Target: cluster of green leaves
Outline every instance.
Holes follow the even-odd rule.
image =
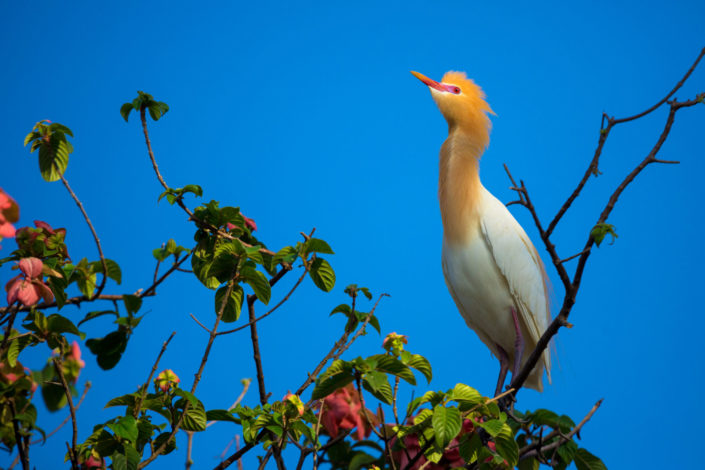
[[[120,113],[126,122],[128,122],[129,115],[132,110],[140,112],[144,109],[147,110],[154,121],[158,120],[169,111],[169,107],[166,103],[155,100],[152,95],[138,90],[138,96],[131,102],[125,103],[121,106]]]
[[[552,411],[544,409],[539,409],[533,412],[529,411],[522,413],[516,410],[513,414],[515,419],[508,421],[516,437],[516,441],[520,448],[535,444],[542,446],[546,446],[554,444],[559,444],[555,449],[545,453],[540,459],[536,457],[529,457],[519,462],[518,469],[523,470],[538,470],[541,462],[550,461],[551,466],[559,470],[564,470],[573,461],[578,470],[603,470],[607,468],[602,461],[587,450],[579,447],[575,440],[567,440],[563,437],[569,434],[576,426],[572,419],[565,415],[559,415]]]
[[[174,384],[165,391],[155,386],[155,393],[147,393],[145,384],[133,393],[117,397],[107,402],[106,407],[126,406],[125,413],[95,426],[92,433],[78,448],[79,454],[86,458],[90,455],[111,459],[114,469],[135,468],[142,459],[144,451],[159,447],[166,443],[164,454],[172,452],[176,448],[175,437],[170,437],[176,425],[180,420],[180,429],[193,432],[200,432],[206,430],[207,414],[201,401],[192,394]],[[165,422],[154,424],[163,417]]]
[[[67,136],[73,137],[72,131],[67,127],[58,123],[52,123],[46,119],[35,124],[31,132],[25,137],[24,144],[26,146],[31,144],[30,149],[32,153],[38,149],[39,151],[39,166],[41,175],[47,182],[52,182],[60,179],[67,167],[69,159],[69,154],[73,152],[73,145],[68,141]]]
[[[290,269],[293,263],[298,259],[303,263],[314,283],[324,291],[330,291],[335,283],[335,274],[329,263],[317,254],[334,254],[329,245],[323,240],[311,238],[294,246],[287,246],[275,253],[271,252],[252,233],[238,207],[220,207],[218,201],[211,201],[196,208],[193,215],[200,222],[194,238],[197,243],[192,253],[191,263],[194,274],[209,289],[217,290],[214,303],[216,315],[224,305],[222,321],[231,322],[239,319],[245,294],[242,284],[249,285],[257,299],[266,305],[271,299],[271,287],[266,275],[275,276],[279,265],[284,269]]]
[[[613,225],[605,223],[599,223],[594,226],[590,233],[590,235],[595,242],[598,248],[608,234],[611,236],[610,244],[613,244],[618,236]]]

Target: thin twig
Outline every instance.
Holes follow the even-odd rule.
[[[141,122],[150,160],[159,182],[165,190],[169,190],[170,188],[165,181],[160,172],[152,148],[147,126],[146,111],[146,107],[144,104],[140,111]],[[194,214],[184,203],[180,196],[176,200],[177,205],[188,214],[190,220],[194,221],[199,227],[210,231],[220,237],[232,240],[236,238],[224,231],[198,218]],[[273,256],[275,253],[261,246],[259,251]],[[247,247],[253,246],[241,240],[240,241],[243,245]]]
[[[582,281],[582,276],[594,242],[590,234],[581,253],[572,281],[566,288],[564,299],[560,312],[554,319],[543,334],[532,352],[516,377],[512,377],[511,388],[520,389],[539,360],[551,339],[561,327],[569,325],[567,319],[576,301],[576,297]],[[680,109],[697,105],[702,102],[705,97],[705,93],[700,93],[693,99],[681,102],[675,101],[669,102],[670,108],[666,122],[662,131],[653,147],[643,160],[629,173],[611,195],[596,224],[604,223],[614,208],[621,194],[649,164],[658,163],[656,156],[667,138],[674,122],[676,113]],[[557,269],[561,272],[564,268],[560,261],[556,264],[554,256],[555,249],[551,254]],[[541,235],[548,248],[553,246],[548,239],[548,235]]]
[[[209,333],[212,331],[209,329],[198,320],[194,315],[190,313],[190,317],[200,326],[207,332]],[[221,332],[220,334],[222,334]]]
[[[163,344],[146,381],[142,387],[142,391],[138,400],[135,405],[133,413],[133,417],[137,419],[140,412],[142,404],[147,394],[149,386],[156,371],[161,358],[170,342],[175,335],[177,331],[173,331],[166,341]]]
[[[44,442],[60,430],[71,418],[70,413],[58,426],[44,437],[35,440],[30,443],[30,445],[35,445]],[[83,392],[78,402],[75,407],[77,412],[80,408],[81,404],[82,404],[87,393],[91,387],[91,382],[86,382]]]
[[[295,394],[300,396],[311,383],[313,383],[318,375],[329,360],[335,361],[341,356],[360,335],[364,333],[366,327],[373,315],[381,299],[389,294],[384,293],[379,296],[372,309],[368,314],[360,327],[354,336],[346,343],[348,337],[351,332],[349,331],[345,331],[339,340],[335,342],[328,354],[321,360],[312,373],[308,374],[308,378],[304,382],[297,390]]]
[[[98,251],[103,270],[101,282],[95,293],[92,297],[94,297],[101,294],[105,286],[108,275],[108,269],[107,264],[99,238],[95,229],[82,203],[75,194],[62,172],[58,171],[58,168],[54,162],[53,164],[59,175],[61,180],[78,207],[87,223],[92,234]]]
[[[71,391],[64,375],[62,365],[59,358],[53,357],[53,364],[58,375],[68,403],[72,422],[72,444],[70,450],[72,468],[77,469],[79,464],[77,450],[77,440],[78,432],[76,415],[76,411],[73,402]]]
[[[611,130],[615,125],[637,119],[650,113],[662,105],[679,90],[695,69],[705,53],[704,47],[690,68],[683,77],[665,97],[653,106],[642,112],[635,115],[624,118],[616,119],[609,117],[603,113],[599,139],[593,158],[590,163],[577,187],[564,203],[546,229],[547,236],[550,236],[558,223],[580,193],[591,175],[598,173],[598,164],[600,156],[606,140]],[[607,121],[607,127],[603,126],[606,119]]]
[[[290,290],[278,303],[265,313],[260,316],[250,320],[248,323],[233,329],[220,332],[217,335],[224,335],[233,333],[251,326],[270,315],[286,302],[302,282],[305,278],[309,270],[308,266],[306,266],[304,271],[292,288]],[[273,280],[278,276],[280,278],[289,271],[282,268],[272,280]],[[270,280],[270,284],[273,285],[273,284]]]

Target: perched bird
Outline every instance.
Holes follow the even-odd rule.
[[[480,87],[462,73],[447,72],[440,83],[417,72],[411,73],[428,86],[434,100],[448,123],[449,134],[440,151],[439,196],[443,228],[442,267],[448,289],[467,324],[500,361],[500,372],[496,392],[500,394],[509,366],[515,376],[532,351],[551,320],[548,299],[547,279],[541,259],[526,233],[504,205],[482,185],[479,175],[479,160],[488,144],[491,125],[488,114],[492,112]],[[542,377],[545,368],[550,382],[550,355],[547,349],[525,383],[527,387],[542,391]]]

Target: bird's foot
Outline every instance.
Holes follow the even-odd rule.
[[[508,371],[509,358],[506,352],[499,344],[495,343],[497,347],[498,351],[500,366],[500,371],[496,387],[494,396],[501,394]]]

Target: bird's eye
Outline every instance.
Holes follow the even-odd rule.
[[[455,86],[452,90],[454,94],[460,94],[461,90],[459,87]]]

